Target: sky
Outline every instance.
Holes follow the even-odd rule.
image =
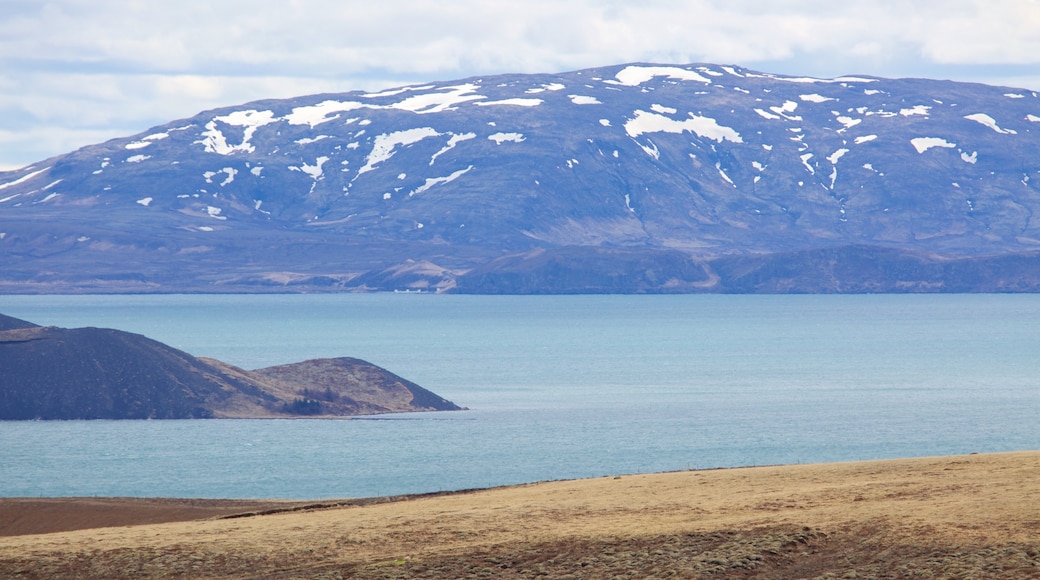
[[[209,109],[262,99],[354,90],[375,90],[408,84],[505,73],[550,73],[634,62],[735,64],[764,72],[825,78],[856,74],[889,77],[917,77],[988,83],[1040,91],[1040,0],[506,0],[177,0],[171,3],[140,0],[3,0],[0,16],[0,171],[14,169],[111,138],[127,136]]]

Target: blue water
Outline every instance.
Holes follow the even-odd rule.
[[[141,333],[192,353],[254,368],[325,356],[355,356],[379,364],[470,409],[466,412],[410,414],[346,420],[250,420],[0,423],[0,496],[142,496],[322,498],[411,493],[612,474],[713,467],[854,460],[1040,448],[1040,295],[714,296],[454,296],[379,294],[337,295],[0,296],[0,313],[60,327],[101,326]]]

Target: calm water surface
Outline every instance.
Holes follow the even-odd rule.
[[[269,420],[30,422],[0,422],[0,496],[75,495],[320,498],[397,494],[611,474],[712,467],[849,460],[1040,448],[1040,295],[729,296],[448,296],[380,294],[358,295],[0,296],[0,312],[44,325],[110,327],[144,334],[189,352],[253,368],[330,356],[355,356],[379,364],[470,409],[464,412],[395,415],[351,420]]]

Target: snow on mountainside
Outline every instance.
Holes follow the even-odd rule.
[[[374,93],[354,92],[265,101],[210,111],[129,137],[86,148],[0,176],[0,288],[9,291],[228,291],[429,289],[477,292],[921,291],[1036,290],[1040,226],[1033,218],[1040,206],[1040,97],[1032,91],[944,81],[851,76],[832,79],[797,78],[708,65],[624,65],[552,75],[506,75],[409,86]]]

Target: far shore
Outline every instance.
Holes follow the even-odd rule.
[[[596,578],[627,574],[633,577],[973,577],[1040,578],[1040,451],[1016,452],[826,464],[753,467],[617,476],[393,497],[311,501],[144,498],[0,498],[0,577],[146,578],[151,577],[235,578],[324,578],[555,577]]]

